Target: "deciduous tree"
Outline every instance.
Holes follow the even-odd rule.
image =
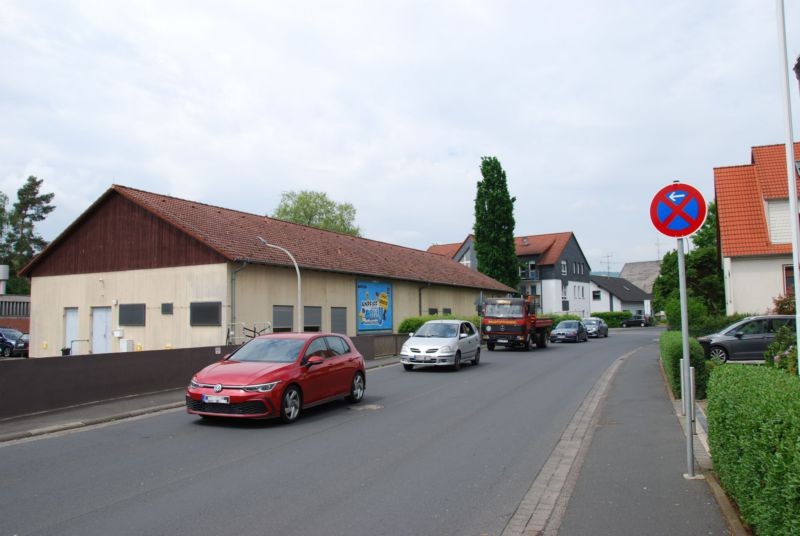
[[[318,228],[356,236],[360,236],[360,228],[354,224],[356,211],[351,203],[337,203],[332,200],[323,192],[307,191],[298,191],[282,192],[281,200],[272,217]]]

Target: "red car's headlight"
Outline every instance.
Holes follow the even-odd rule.
[[[261,384],[249,385],[244,387],[245,392],[268,392],[273,390],[281,381],[276,381],[268,383]]]

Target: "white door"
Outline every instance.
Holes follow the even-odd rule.
[[[111,351],[110,343],[111,339],[111,307],[92,307],[92,321],[91,352],[95,354],[108,353]]]
[[[63,348],[70,348],[72,354],[77,353],[79,343],[74,343],[78,338],[78,308],[64,308],[64,332],[65,334]],[[85,352],[85,347],[83,349]]]

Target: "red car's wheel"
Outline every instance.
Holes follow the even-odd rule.
[[[363,374],[359,371],[354,374],[351,384],[350,394],[346,399],[351,403],[359,403],[363,399],[365,391],[365,380]]]
[[[302,406],[302,399],[301,394],[297,386],[291,385],[284,392],[281,403],[280,416],[281,420],[285,423],[290,423],[295,421],[299,417]]]

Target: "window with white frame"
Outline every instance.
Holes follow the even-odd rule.
[[[562,284],[562,300],[566,300],[567,298],[567,291],[568,283],[565,281],[563,281]]]
[[[567,273],[568,268],[567,261],[563,260],[561,262],[561,271],[562,275],[567,275],[568,271]]]

